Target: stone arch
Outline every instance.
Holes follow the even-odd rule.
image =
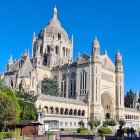
[[[77,109],[75,109],[73,114],[76,116],[77,114]]]
[[[44,108],[47,113],[48,113],[48,106],[45,106]]]
[[[60,114],[64,114],[64,109],[62,107],[60,110]]]
[[[59,108],[57,106],[55,109],[55,113],[58,114],[59,114]]]
[[[78,116],[81,116],[81,110],[78,110]]]
[[[67,107],[65,110],[65,115],[68,115],[68,111],[69,112]]]
[[[54,108],[52,107],[50,107],[50,114],[53,114],[54,112]]]
[[[102,105],[104,118],[108,118],[109,119],[114,117],[113,110],[115,109],[114,105],[114,101],[113,96],[109,93],[112,93],[108,90],[103,90],[101,96],[101,103]]]
[[[82,110],[82,116],[85,116],[85,110]]]
[[[69,115],[73,115],[73,110],[71,108],[69,111]]]

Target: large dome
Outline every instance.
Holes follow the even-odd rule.
[[[61,24],[57,18],[57,10],[58,9],[54,8],[53,13],[53,17],[49,22],[48,24],[45,28],[46,32],[46,36],[49,37],[53,37],[53,36],[57,38],[59,36],[60,36],[61,33],[61,38],[66,40],[70,40],[68,38],[68,34],[66,32],[61,26]]]

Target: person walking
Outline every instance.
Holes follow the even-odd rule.
[[[131,132],[129,127],[128,126],[127,132],[127,136],[128,140],[131,138],[130,135]]]
[[[131,137],[132,140],[137,140],[137,134],[136,136],[135,131],[133,131]]]
[[[121,140],[124,139],[124,132],[121,125],[120,125],[118,130],[117,131],[117,140]]]

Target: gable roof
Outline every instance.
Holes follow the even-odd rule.
[[[29,53],[28,54],[24,63],[21,69],[20,70],[20,75],[18,76],[23,77],[30,77],[30,72],[33,68],[32,63],[31,64]]]
[[[107,54],[105,54],[101,56],[101,64],[102,68],[112,71],[115,71],[115,66]]]

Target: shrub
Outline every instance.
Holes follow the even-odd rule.
[[[77,133],[86,134],[90,133],[88,132],[90,131],[86,128],[82,127],[77,129]]]
[[[112,134],[112,130],[110,128],[106,127],[103,127],[99,129],[98,132],[104,134]]]
[[[8,138],[12,138],[14,134],[12,133],[14,132],[0,132],[0,140],[7,139]]]
[[[60,131],[65,131],[65,129],[63,128],[61,128]]]
[[[126,128],[123,128],[123,132],[126,133],[127,133],[127,131],[128,127],[124,127]]]
[[[4,139],[8,138],[12,138],[12,133],[10,132],[5,132]]]

